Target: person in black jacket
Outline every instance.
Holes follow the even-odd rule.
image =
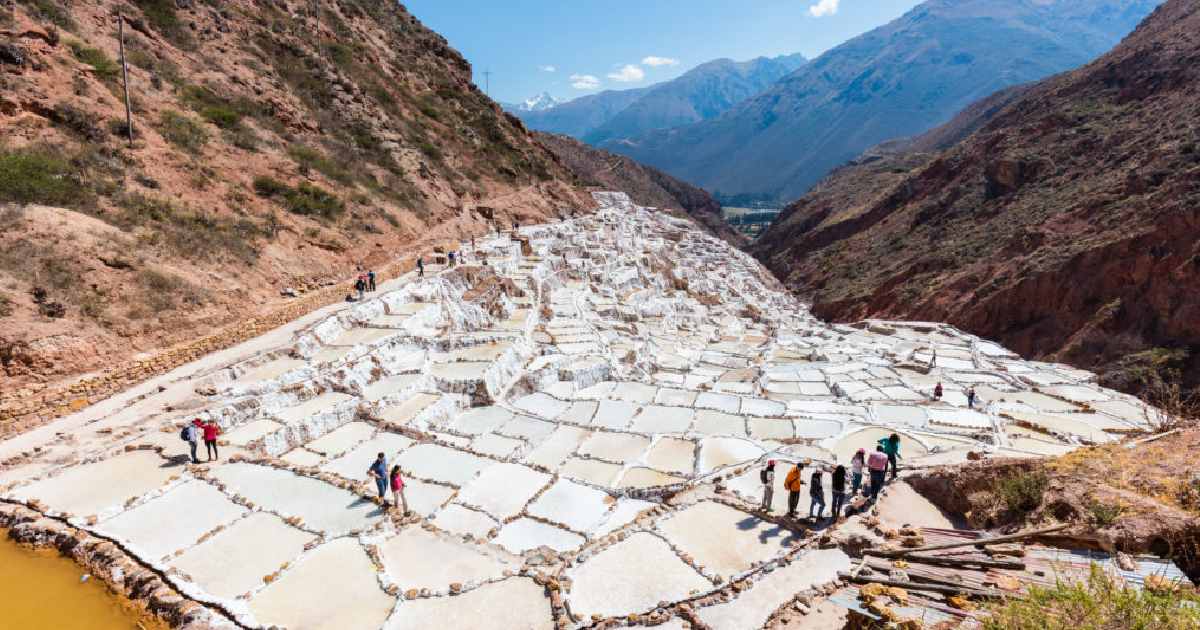
[[[831,481],[832,495],[832,503],[831,518],[835,522],[841,517],[841,513],[846,495],[845,489],[847,472],[845,466],[838,464],[834,470]]]

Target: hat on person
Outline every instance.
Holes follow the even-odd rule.
[[[193,424],[197,426],[201,425],[202,424],[202,420],[200,418],[196,418],[193,420]]]

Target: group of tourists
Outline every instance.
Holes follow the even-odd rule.
[[[966,395],[968,408],[973,409],[978,398],[973,386],[968,389]],[[942,399],[944,392],[943,387],[941,382],[937,382],[933,391],[933,399],[938,402]]]
[[[376,275],[373,270],[363,271],[360,266],[358,275],[354,284],[354,288],[357,293],[357,301],[363,301],[365,292],[374,292],[376,289]]]
[[[868,455],[865,448],[860,448],[851,459],[849,469],[840,463],[833,466],[831,474],[831,505],[830,518],[835,521],[840,518],[849,498],[857,497],[861,491],[872,501],[876,500],[885,482],[890,468],[892,480],[896,478],[900,456],[900,436],[894,433],[879,440],[874,451]],[[788,494],[787,518],[796,518],[803,484],[803,471],[808,461],[797,461],[786,476],[783,485]],[[823,519],[826,506],[824,479],[825,467],[818,466],[811,474],[809,481],[810,508],[809,519]],[[776,460],[769,460],[765,468],[760,471],[760,481],[763,487],[762,511],[771,512],[774,493]],[[864,486],[864,473],[870,481]],[[850,486],[847,493],[847,480]]]
[[[368,469],[367,473],[375,482],[379,498],[383,503],[384,507],[388,507],[387,494],[389,488],[393,496],[392,507],[401,506],[403,515],[408,513],[407,503],[404,491],[405,484],[401,474],[401,468],[397,465],[393,465],[389,472],[385,454],[381,451]]]
[[[196,418],[189,424],[185,425],[181,432],[180,438],[189,444],[191,461],[195,464],[201,463],[197,456],[197,451],[199,441],[202,437],[206,447],[208,462],[219,458],[217,439],[221,432],[220,427],[213,421],[204,422],[200,418]]]

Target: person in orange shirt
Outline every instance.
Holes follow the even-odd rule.
[[[796,518],[796,511],[800,497],[801,486],[803,485],[802,477],[803,463],[797,461],[793,468],[788,474],[785,480],[785,489],[789,492],[788,501],[788,511],[786,516]]]

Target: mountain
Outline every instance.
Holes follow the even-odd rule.
[[[651,86],[642,96],[604,123],[586,133],[582,139],[590,144],[598,145],[609,140],[634,136],[659,129],[666,129],[715,118],[738,103],[763,91],[782,77],[802,66],[806,61],[802,54],[795,54],[773,58],[761,57],[740,63],[729,59],[719,59],[700,65],[675,79]]]
[[[551,219],[565,207],[588,207],[591,201],[557,159],[471,83],[471,66],[446,41],[393,1],[353,0],[315,4],[296,0],[200,2],[145,0],[0,2],[0,327],[0,392],[13,392],[117,363],[133,355],[192,340],[299,302],[279,295],[286,288],[305,294],[330,285],[345,287],[357,264],[379,270],[391,261],[431,251],[438,240],[482,233],[493,227]],[[115,16],[122,10],[133,116],[133,142],[128,142]]]
[[[863,158],[837,171],[786,210],[752,249],[788,287],[811,299],[819,316],[840,320],[880,317],[947,321],[972,332],[999,340],[1023,354],[1098,369],[1105,384],[1135,391],[1145,377],[1169,369],[1181,369],[1188,384],[1200,384],[1200,107],[1200,5],[1193,0],[1168,0],[1114,50],[1082,68],[1001,96],[998,109],[974,106],[934,136],[952,141],[965,130],[976,129],[946,150]],[[937,142],[917,142],[922,149],[936,148]]]
[[[774,86],[712,120],[603,143],[600,147],[632,157],[708,189],[732,193],[769,194],[782,201],[799,197],[833,168],[888,139],[918,134],[944,122],[968,105],[1003,88],[1036,80],[1082,65],[1110,49],[1162,0],[928,0],[893,22],[844,43],[778,81]]]
[[[638,164],[629,158],[594,148],[566,135],[535,132],[537,139],[553,153],[563,165],[577,175],[577,184],[599,189],[625,191],[637,204],[688,215],[712,234],[736,246],[746,245],[747,240],[721,217],[721,205],[706,192],[655,169]]]
[[[608,90],[574,99],[548,110],[533,112],[514,112],[529,129],[551,133],[565,134],[578,138],[611,119],[642,96],[649,88],[638,88],[626,90]]]
[[[505,105],[505,109],[514,112],[543,112],[558,106],[567,101],[554,97],[547,92],[542,93],[527,99],[519,104]]]
[[[643,88],[603,92],[573,100],[544,112],[516,112],[530,129],[573,136],[591,143],[640,134],[653,130],[692,123],[717,116],[739,102],[764,90],[777,80],[805,63],[803,55],[795,54],[771,58],[761,57],[743,62],[721,59],[702,64],[674,79]]]

